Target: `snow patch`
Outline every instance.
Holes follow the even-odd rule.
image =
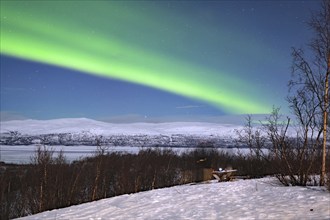
[[[275,178],[261,178],[263,179],[241,180],[230,182],[211,182],[207,184],[185,185],[120,196],[46,212],[41,213],[23,218],[27,220],[31,219],[35,220],[40,219],[329,219],[330,215],[330,197],[328,192],[304,187],[284,187],[279,184]]]

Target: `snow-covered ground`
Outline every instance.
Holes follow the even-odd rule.
[[[119,196],[57,210],[53,210],[22,218],[34,220],[41,219],[108,219],[220,219],[330,219],[330,193],[320,188],[296,187],[284,187],[278,184],[276,178],[262,178],[264,179],[241,180],[220,183],[214,182],[202,184],[178,186],[133,194]]]

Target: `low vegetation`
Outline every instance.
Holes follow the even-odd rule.
[[[69,163],[65,159],[63,153],[55,155],[51,148],[39,147],[31,159],[31,164],[22,165],[4,164],[0,165],[0,219],[9,219],[33,214],[47,210],[55,209],[109,197],[125,194],[182,184],[201,181],[200,173],[203,168],[215,168],[231,166],[239,170],[237,175],[241,176],[260,177],[265,175],[274,174],[275,171],[272,166],[266,166],[266,162],[260,158],[256,158],[246,154],[232,155],[213,148],[196,149],[179,155],[170,149],[164,150],[157,148],[141,149],[138,154],[114,153],[106,153],[106,147],[99,147],[94,156]]]
[[[286,186],[291,186],[322,185],[320,178],[320,173],[322,165],[322,159],[323,155],[321,139],[319,135],[315,137],[315,131],[308,127],[304,130],[302,130],[301,126],[292,126],[290,136],[288,133],[288,129],[290,125],[290,118],[285,118],[279,114],[279,109],[274,108],[273,112],[268,116],[264,122],[260,122],[256,125],[252,123],[252,118],[248,116],[246,122],[244,129],[237,131],[238,137],[238,144],[244,145],[250,149],[249,157],[253,160],[258,160],[263,162],[265,167],[271,170],[282,184]],[[330,160],[329,150],[325,152],[326,160]]]

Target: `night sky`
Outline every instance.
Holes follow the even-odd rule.
[[[120,122],[138,121],[197,120],[227,115],[246,114],[265,114],[270,112],[273,106],[281,107],[284,113],[289,113],[285,99],[288,93],[287,83],[290,78],[291,48],[305,46],[312,34],[306,23],[310,17],[312,11],[318,10],[321,1],[140,1],[1,1],[1,120],[33,118],[42,119],[81,117]]]

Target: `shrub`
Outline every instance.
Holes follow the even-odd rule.
[[[187,151],[180,155],[174,152],[170,148],[163,150],[159,148],[152,148],[143,149],[137,154],[115,153],[107,153],[101,149],[93,156],[69,163],[65,159],[63,154],[55,155],[51,148],[39,147],[32,159],[32,164],[22,165],[1,165],[0,174],[0,219],[9,219],[37,213],[42,211],[70,206],[82,203],[123,194],[131,193],[193,182],[201,180],[199,169],[210,168],[216,169],[229,166],[238,169],[238,175],[261,176],[270,172],[261,160],[256,160],[250,156],[246,157],[241,155],[235,156],[214,148],[206,148]]]

